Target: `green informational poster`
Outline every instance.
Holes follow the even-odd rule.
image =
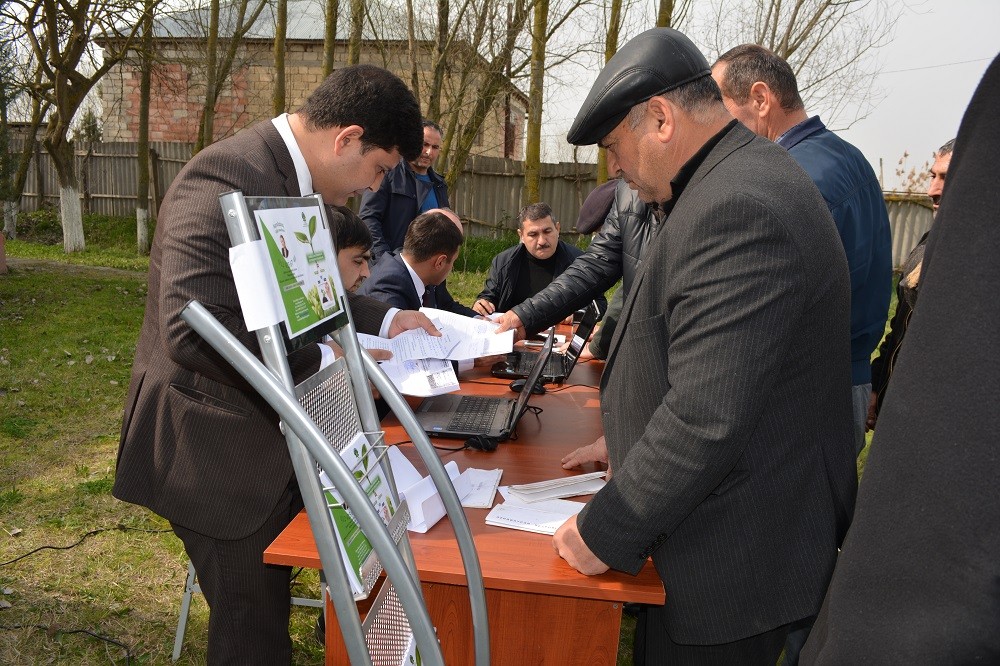
[[[254,213],[261,237],[266,242],[268,257],[273,268],[279,294],[282,312],[289,338],[293,338],[341,312],[340,297],[342,291],[332,236],[318,206],[284,208],[256,209]]]

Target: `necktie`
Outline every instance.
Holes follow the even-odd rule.
[[[434,285],[427,285],[425,289],[422,300],[422,304],[424,307],[428,307],[432,308],[436,307],[435,288],[437,287]]]

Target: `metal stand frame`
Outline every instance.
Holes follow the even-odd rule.
[[[281,331],[276,324],[257,331],[264,363],[254,356],[200,304],[192,301],[180,315],[250,383],[280,416],[327,583],[326,589],[335,610],[351,664],[398,664],[412,636],[424,663],[440,665],[444,661],[422,595],[405,528],[406,506],[400,502],[386,462],[382,459],[398,514],[391,534],[339,453],[336,435],[330,429],[347,424],[347,431],[378,432],[378,420],[368,381],[375,386],[403,424],[436,485],[453,524],[468,581],[477,665],[489,664],[489,635],[482,575],[470,528],[456,493],[434,449],[407,404],[378,365],[359,345],[346,299],[341,301],[349,320],[335,335],[346,356],[326,370],[322,382],[340,373],[342,389],[331,392],[335,417],[325,421],[299,403],[304,392],[300,386],[297,399],[287,360]],[[384,569],[388,580],[362,624],[337,543],[331,516],[318,478],[317,465],[327,473],[377,554],[377,567],[366,568],[364,598],[370,593],[378,572]],[[234,246],[259,239],[244,195],[234,192],[219,197]],[[174,660],[179,657],[192,592],[198,590],[190,565],[174,647]],[[305,197],[324,214],[320,196]],[[288,199],[288,207],[303,206],[302,199]],[[307,600],[311,606],[323,603],[316,600]],[[272,208],[276,199],[267,202]]]

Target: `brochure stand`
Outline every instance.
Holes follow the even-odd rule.
[[[441,651],[423,599],[406,533],[409,512],[399,499],[386,458],[369,381],[376,387],[403,423],[438,488],[453,523],[468,580],[477,664],[489,664],[489,637],[481,569],[461,503],[439,459],[406,403],[373,359],[360,348],[336,267],[336,256],[320,196],[289,198],[245,198],[239,191],[220,196],[233,247],[233,266],[248,326],[256,331],[264,364],[197,302],[190,303],[181,316],[252,385],[279,415],[325,573],[327,588],[352,664],[399,664],[417,649],[421,663],[442,663]],[[286,352],[314,342],[325,334],[334,334],[346,355],[296,388],[289,367]],[[345,505],[371,550],[367,555],[347,569],[332,514]],[[383,568],[388,578],[362,623],[354,601],[368,597]],[[360,475],[342,456],[348,451],[357,455],[358,433],[364,433],[366,463]],[[373,477],[385,482],[382,511],[377,511],[370,498]],[[274,276],[268,287],[241,285],[241,274]],[[293,237],[302,247],[289,248],[284,237]],[[328,486],[321,485],[319,470],[328,478]],[[247,302],[264,304],[256,310]],[[279,306],[267,312],[268,303]]]

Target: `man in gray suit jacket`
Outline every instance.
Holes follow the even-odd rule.
[[[210,664],[290,663],[291,647],[287,629],[289,610],[289,568],[264,566],[261,553],[303,506],[278,417],[228,363],[178,317],[190,299],[197,299],[248,348],[259,353],[255,334],[247,332],[229,263],[230,242],[218,196],[234,189],[255,196],[298,196],[318,191],[330,204],[342,204],[357,191],[378,187],[382,177],[402,157],[414,158],[422,145],[419,106],[401,81],[384,70],[369,65],[338,70],[318,87],[300,110],[253,126],[195,155],[175,179],[162,205],[150,258],[148,299],[126,404],[113,495],[147,507],[169,520],[192,560],[210,608],[208,658]],[[420,313],[396,310],[375,301],[359,297],[350,301],[356,325],[361,331],[391,335],[419,325],[433,332],[433,325]],[[332,360],[335,350],[323,345],[309,345],[288,356],[295,380],[304,379]]]
[[[601,383],[601,407],[612,478],[576,518],[568,521],[554,536],[554,546],[570,565],[588,575],[611,568],[636,573],[651,555],[668,593],[665,606],[650,608],[637,630],[636,663],[727,664],[775,664],[790,623],[817,612],[850,519],[856,490],[849,368],[849,278],[844,254],[829,212],[813,183],[783,149],[753,134],[728,115],[705,58],[684,35],[669,29],[653,29],[638,36],[619,51],[600,74],[569,132],[571,144],[599,143],[608,150],[609,170],[626,180],[644,201],[660,203],[667,214],[625,301]]]

